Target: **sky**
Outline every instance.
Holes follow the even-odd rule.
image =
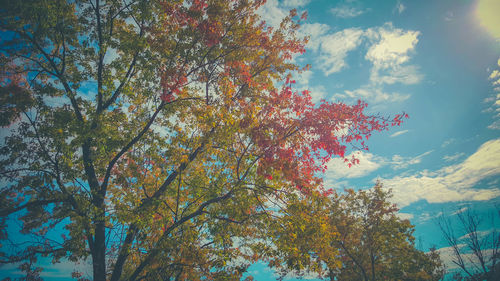
[[[308,19],[302,23],[299,33],[310,37],[305,54],[294,58],[299,65],[311,64],[311,70],[297,76],[297,89],[310,89],[313,100],[342,101],[350,104],[361,98],[369,104],[368,112],[385,116],[405,112],[411,116],[403,125],[373,136],[368,143],[370,151],[356,154],[361,163],[350,169],[339,158],[329,162],[325,177],[326,186],[341,190],[345,188],[368,189],[378,180],[393,191],[392,201],[398,205],[401,217],[409,219],[416,229],[414,234],[419,249],[427,252],[432,245],[438,248],[449,270],[454,270],[449,251],[435,220],[441,216],[456,222],[458,212],[472,210],[483,217],[495,210],[495,205],[500,204],[500,16],[500,0],[424,0],[414,1],[394,0],[372,1],[350,0],[268,0],[259,12],[269,25],[277,26],[290,9],[296,8],[299,14],[308,11]],[[256,280],[275,280],[277,276],[263,265],[254,265],[249,270]],[[481,231],[500,230],[500,221],[482,220]],[[284,280],[295,280],[292,275]]]
[[[340,159],[330,160],[325,177],[326,186],[340,190],[344,188],[368,189],[378,180],[393,191],[393,201],[400,207],[400,217],[410,219],[416,230],[417,246],[426,252],[432,245],[440,249],[443,258],[450,268],[449,251],[434,220],[440,216],[456,219],[457,212],[469,209],[483,215],[494,210],[496,204],[500,204],[500,21],[494,16],[500,14],[500,0],[386,0],[372,1],[350,0],[268,0],[259,12],[269,25],[278,26],[281,19],[293,8],[308,12],[308,19],[302,23],[300,34],[311,37],[304,54],[293,59],[300,65],[311,64],[311,69],[297,76],[296,90],[310,89],[314,101],[326,100],[353,103],[359,99],[366,101],[370,113],[386,116],[406,112],[410,117],[402,126],[374,135],[368,143],[370,151],[356,154],[361,163],[349,169]],[[274,280],[278,277],[262,263],[248,268],[256,280]],[[71,272],[74,265],[62,263],[44,272],[45,277],[61,277]],[[487,221],[480,228],[485,231],[500,229],[500,223]],[[292,276],[284,280],[296,280]]]

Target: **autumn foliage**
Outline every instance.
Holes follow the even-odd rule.
[[[390,202],[391,191],[384,189],[379,181],[375,186],[367,190],[355,191],[351,189],[325,196],[321,194],[313,194],[307,197],[296,196],[282,212],[282,216],[275,222],[280,225],[273,228],[272,235],[277,246],[269,257],[270,266],[277,268],[283,278],[291,273],[298,275],[315,275],[332,280],[441,280],[444,276],[444,267],[438,253],[433,249],[427,254],[415,247],[414,228],[408,220],[399,218],[397,214],[398,208]]]
[[[323,190],[321,176],[329,159],[342,156],[349,166],[359,161],[345,156],[352,149],[367,149],[366,142],[373,133],[401,123],[405,114],[389,118],[364,114],[367,105],[361,101],[353,105],[323,101],[313,105],[310,91],[296,92],[292,75],[304,69],[292,63],[293,56],[303,53],[307,39],[297,36],[301,18],[293,10],[276,29],[269,26],[255,13],[264,1],[179,0],[171,1],[3,1],[0,28],[10,35],[2,44],[2,64],[1,99],[8,105],[2,106],[2,123],[9,131],[0,150],[1,181],[1,238],[10,245],[2,248],[1,263],[27,262],[23,268],[30,271],[40,256],[50,256],[54,261],[91,261],[93,280],[218,280],[241,277],[248,266],[268,253],[269,247],[264,244],[273,220],[273,211],[297,192],[306,195]],[[6,231],[13,220],[20,220],[22,237]]]

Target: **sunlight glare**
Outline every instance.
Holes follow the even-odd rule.
[[[480,25],[486,29],[490,34],[492,36],[497,39],[500,39],[500,0],[479,0],[476,9],[476,15],[479,21]]]

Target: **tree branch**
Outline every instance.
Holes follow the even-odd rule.
[[[156,246],[151,250],[143,261],[139,265],[128,280],[132,281],[136,280],[138,276],[146,266],[150,264],[150,263],[160,252],[158,245],[176,228],[187,221],[202,214],[203,214],[205,208],[210,205],[224,200],[230,198],[232,195],[233,189],[227,193],[225,195],[213,198],[201,204],[196,211],[192,213],[187,216],[182,218],[178,221],[173,223],[171,226],[166,229],[162,236],[156,244]]]
[[[53,203],[63,202],[65,200],[59,199],[48,199],[46,200],[39,200],[27,202],[26,204],[18,206],[18,207],[9,207],[0,209],[0,216],[2,217],[6,217],[13,213],[17,212],[26,208],[29,208],[34,207],[47,205]]]
[[[102,184],[102,189],[106,190],[112,170],[117,161],[133,146],[140,140],[149,129],[154,122],[156,118],[159,113],[168,103],[162,101],[152,116],[149,120],[144,128],[130,141],[115,155],[109,163],[106,170],[104,178]]]

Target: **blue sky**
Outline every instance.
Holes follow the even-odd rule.
[[[376,135],[369,141],[370,151],[358,154],[361,164],[353,168],[348,169],[340,158],[331,161],[325,177],[328,186],[340,189],[345,187],[359,189],[370,188],[378,178],[394,193],[393,201],[399,205],[401,216],[409,219],[416,227],[417,246],[426,252],[431,245],[441,248],[443,259],[452,270],[448,251],[434,220],[440,215],[456,219],[456,210],[475,209],[481,216],[494,209],[495,204],[500,204],[500,59],[500,21],[491,15],[500,14],[500,1],[490,0],[431,0],[409,1],[400,0],[367,1],[349,0],[339,1],[317,0],[268,0],[260,12],[269,25],[277,25],[290,8],[297,8],[299,13],[308,10],[308,20],[303,23],[300,33],[311,37],[306,53],[294,59],[299,65],[312,64],[311,70],[297,77],[298,88],[309,88],[315,100],[342,101],[348,103],[361,99],[369,103],[368,112],[391,116],[405,110],[411,118],[401,126]],[[256,280],[275,280],[273,273],[260,265],[250,268]],[[500,229],[499,221],[482,225],[482,230]]]

